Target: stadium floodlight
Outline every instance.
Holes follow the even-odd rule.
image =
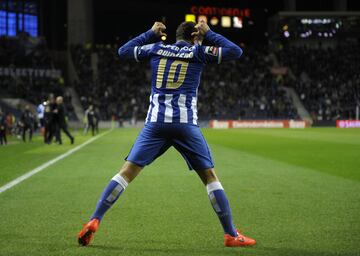
[[[210,24],[214,26],[218,25],[219,21],[220,20],[216,17],[212,17],[210,20]]]
[[[243,23],[242,18],[237,17],[233,17],[233,27],[236,28],[243,28]]]
[[[231,27],[231,18],[228,16],[222,16],[221,19],[221,26],[225,28],[227,28]]]
[[[196,16],[193,14],[186,14],[185,17],[185,21],[188,22],[196,22]]]

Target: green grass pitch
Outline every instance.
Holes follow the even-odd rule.
[[[179,153],[172,149],[143,170],[142,174],[132,183],[104,218],[91,247],[78,247],[76,237],[77,233],[88,219],[103,188],[122,164],[139,130],[135,129],[116,129],[18,185],[0,194],[0,256],[35,255],[209,255],[222,255],[360,255],[360,130],[310,128],[305,130],[275,129],[203,130],[212,150],[218,174],[229,198],[235,223],[246,234],[257,239],[258,244],[251,248],[224,248],[222,229],[209,203],[205,189],[194,172],[189,172]],[[0,148],[0,186],[74,147],[69,145],[43,145],[39,137],[32,144],[24,144],[13,140],[10,146]],[[90,136],[76,135],[77,146],[91,137]]]

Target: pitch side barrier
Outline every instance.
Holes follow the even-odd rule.
[[[360,128],[360,120],[337,120],[336,123],[336,127],[339,128]]]
[[[301,129],[305,128],[309,126],[306,121],[300,120],[210,120],[209,125],[211,128],[218,129],[242,128],[297,128]]]

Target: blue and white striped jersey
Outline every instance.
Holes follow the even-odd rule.
[[[242,53],[242,49],[222,36],[212,31],[208,31],[205,36],[205,40],[213,44],[213,46],[192,45],[184,41],[179,41],[174,44],[167,45],[160,42],[149,44],[157,39],[155,33],[150,30],[131,40],[123,46],[119,48],[118,53],[120,57],[134,59],[137,61],[146,60],[150,60],[152,72],[152,80],[151,84],[152,88],[150,99],[150,104],[145,122],[176,123],[180,123],[197,125],[197,94],[200,81],[200,77],[205,64],[213,62],[219,63],[224,60],[231,60],[239,58]]]

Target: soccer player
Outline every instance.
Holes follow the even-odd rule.
[[[121,59],[133,59],[137,61],[150,60],[152,72],[152,90],[150,98],[150,104],[144,127],[138,136],[120,172],[113,177],[103,192],[98,202],[95,210],[89,221],[78,234],[78,243],[85,246],[89,244],[98,228],[99,224],[107,210],[114,204],[127,187],[141,171],[144,166],[148,165],[165,152],[169,147],[173,146],[179,151],[186,161],[190,170],[194,169],[206,187],[208,196],[224,230],[224,245],[231,247],[246,246],[255,244],[256,240],[243,236],[234,226],[228,199],[220,182],[215,173],[214,166],[210,150],[197,124],[197,92],[200,81],[200,76],[205,64],[239,59],[242,53],[242,49],[224,37],[210,30],[207,24],[203,22],[198,24],[191,22],[184,22],[179,25],[176,32],[176,44],[167,45],[159,41],[160,36],[165,36],[165,25],[156,21],[152,28],[119,48],[118,53]],[[203,46],[199,44],[204,39],[212,46]]]

